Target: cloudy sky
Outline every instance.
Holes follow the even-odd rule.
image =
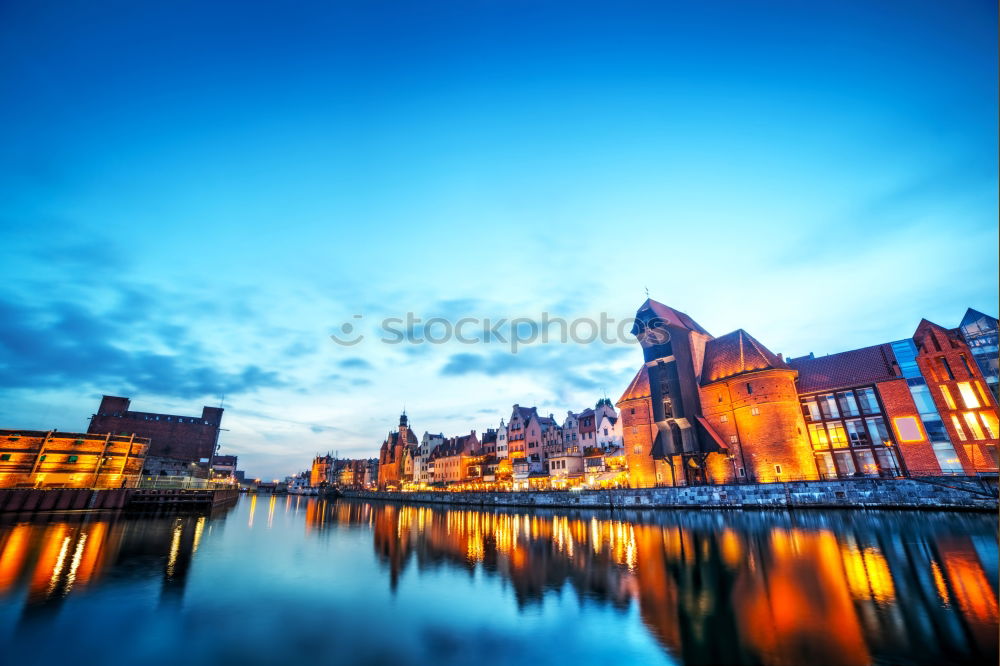
[[[44,3],[14,0],[0,6],[0,244],[0,416],[3,427],[84,430],[103,393],[130,396],[135,409],[190,414],[225,400],[222,452],[239,454],[248,474],[275,478],[304,468],[316,452],[372,456],[404,405],[416,429],[456,434],[493,425],[517,402],[561,415],[622,392],[641,356],[625,342],[529,344],[517,351],[502,343],[390,344],[380,341],[385,317],[573,318],[626,317],[649,295],[688,313],[716,336],[743,327],[778,353],[829,353],[909,336],[922,317],[954,327],[968,306],[997,314],[997,10],[994,2],[593,3],[544,1],[140,2]],[[333,343],[332,334],[363,339],[352,347]]]

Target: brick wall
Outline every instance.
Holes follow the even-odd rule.
[[[907,470],[911,470],[921,475],[925,474],[932,475],[941,473],[940,465],[924,430],[906,380],[902,378],[875,384],[885,412],[886,423],[897,443],[898,451],[901,455],[903,464]],[[897,419],[913,419],[923,439],[919,441],[903,441]]]
[[[716,430],[732,452],[737,469],[745,465],[748,478],[764,482],[788,478],[819,478],[802,414],[795,382],[796,374],[794,370],[775,369],[751,373],[716,382],[702,389],[702,407],[705,418]],[[732,476],[732,463],[727,466],[718,461],[712,461],[711,471]],[[731,436],[736,436],[737,442],[731,442]],[[776,470],[776,465],[780,466],[780,476]],[[716,459],[725,456],[709,456]]]
[[[150,449],[148,455],[195,462],[212,457],[215,451],[220,429],[223,408],[203,407],[202,415],[197,417],[129,411],[130,401],[126,398],[104,396],[98,411],[93,417],[87,432],[94,433],[133,434],[150,439]]]

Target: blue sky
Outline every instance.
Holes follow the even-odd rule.
[[[405,404],[416,429],[455,434],[496,424],[515,401],[561,415],[622,391],[641,359],[628,344],[534,344],[513,356],[503,344],[386,345],[377,342],[377,322],[391,316],[567,317],[628,317],[649,294],[689,314],[716,336],[742,326],[777,353],[829,353],[911,335],[921,317],[954,327],[968,306],[997,314],[997,5],[985,2],[655,3],[507,2],[179,2],[5,3],[0,9],[0,247],[4,247],[0,303],[0,416],[5,427],[84,429],[102,393],[129,395],[136,409],[192,414],[226,396],[222,451],[239,454],[248,473],[271,478],[303,469],[316,452],[372,455]],[[357,322],[366,339],[354,347],[339,347],[327,337],[345,321]]]

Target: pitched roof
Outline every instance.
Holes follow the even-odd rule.
[[[706,343],[701,379],[703,385],[738,375],[770,369],[781,368],[787,369],[789,366],[743,329],[738,329],[728,334],[711,340]]]
[[[788,365],[799,372],[797,383],[799,393],[810,393],[818,391],[840,389],[883,381],[899,377],[892,368],[895,360],[890,344],[882,344],[820,357],[812,358],[805,357],[791,361]]]
[[[617,403],[617,405],[621,405],[624,401],[646,398],[650,397],[649,378],[645,364],[639,370]]]
[[[643,315],[648,311],[666,323],[673,326],[684,328],[708,335],[708,332],[703,328],[688,315],[672,308],[652,299],[647,298],[637,311],[636,316],[637,319],[643,319]],[[637,326],[633,326],[633,334],[637,333]]]
[[[960,324],[960,327],[965,327],[978,322],[982,319],[984,319],[996,329],[998,322],[997,318],[986,314],[972,308],[969,308],[965,314]]]

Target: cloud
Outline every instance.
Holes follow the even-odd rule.
[[[357,357],[353,357],[341,361],[338,363],[339,367],[346,369],[364,369],[362,370],[372,369],[372,364],[363,358]]]
[[[0,297],[0,316],[6,323],[0,330],[0,386],[7,388],[61,388],[71,386],[108,392],[145,393],[183,398],[225,394],[234,395],[283,386],[286,382],[276,373],[249,362],[223,369],[213,350],[191,338],[187,329],[176,323],[166,324],[141,317],[133,318],[110,317],[85,306],[64,302],[48,304],[18,302],[7,297]]]

